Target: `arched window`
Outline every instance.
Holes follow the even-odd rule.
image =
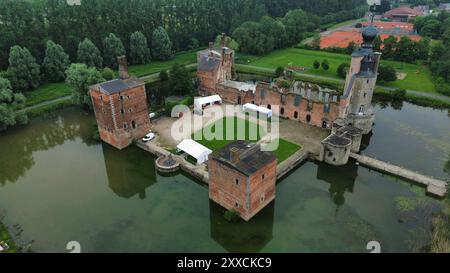
[[[359,108],[359,113],[364,113],[364,105],[361,105]]]

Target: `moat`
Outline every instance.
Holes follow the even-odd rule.
[[[425,189],[404,181],[352,164],[340,168],[312,162],[306,163],[277,184],[277,199],[249,222],[229,223],[223,218],[223,209],[208,200],[208,188],[180,172],[174,176],[161,176],[156,170],[153,156],[135,147],[119,151],[107,145],[92,140],[95,119],[92,115],[73,108],[54,113],[51,117],[35,119],[26,127],[14,129],[0,135],[0,208],[6,212],[5,223],[11,225],[18,224],[23,230],[19,240],[26,242],[34,239],[33,250],[40,252],[66,252],[65,247],[68,241],[79,241],[84,252],[347,252],[366,252],[366,243],[375,240],[381,242],[383,252],[419,251],[429,244],[431,213],[450,208],[449,199],[440,201],[426,196]],[[403,107],[375,105],[377,120],[372,136],[363,141],[367,146],[362,153],[389,161],[446,180],[450,179],[450,117],[447,111],[435,110],[404,103]]]

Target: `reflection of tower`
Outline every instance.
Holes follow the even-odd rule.
[[[354,164],[348,164],[344,166],[333,166],[322,163],[318,163],[317,179],[324,181],[330,184],[329,190],[331,197],[338,208],[345,204],[345,193],[348,192],[353,193],[355,181],[358,174],[358,166]]]
[[[236,223],[229,223],[224,217],[224,209],[218,205],[211,201],[210,202],[210,221],[211,237],[226,250],[232,253],[254,253],[259,252],[273,239],[273,226],[275,205],[275,201],[272,202],[248,222],[241,220]]]
[[[124,150],[120,151],[110,146],[103,143],[102,145],[109,186],[118,196],[128,199],[138,194],[140,199],[146,199],[146,189],[156,182],[156,175],[154,163],[154,158],[150,157],[146,153],[135,147],[130,147]]]
[[[363,136],[361,142],[361,147],[360,151],[364,151],[370,144],[371,139],[373,135],[373,132],[370,132],[370,133]]]

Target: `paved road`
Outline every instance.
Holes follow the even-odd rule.
[[[414,90],[406,89],[407,93],[414,95],[436,99],[442,100],[450,103],[450,97],[443,95],[435,93],[431,93],[423,92],[418,90]],[[23,109],[17,112],[23,112],[38,108],[59,102],[64,101],[71,99],[71,96],[67,96],[59,98],[52,100],[43,102]],[[299,72],[295,72],[300,76],[313,79],[318,79],[330,81],[340,83],[344,83],[344,80],[331,77],[323,76],[319,75],[315,75]],[[275,69],[256,66],[239,64],[236,64],[237,69],[241,68],[242,69],[248,68],[248,69],[256,71],[274,73]],[[147,83],[150,83],[159,80],[159,72],[145,76],[139,78]],[[396,90],[398,88],[380,85],[376,85],[390,91]],[[197,67],[197,63],[193,63],[185,66],[189,69],[193,69]]]
[[[440,94],[436,93],[424,92],[423,91],[407,89],[407,93],[410,94],[425,97],[442,100],[443,101],[450,102],[450,97]],[[306,78],[317,79],[325,80],[339,83],[343,83],[346,82],[342,79],[338,79],[331,77],[309,74],[300,72],[296,72],[296,74]],[[239,67],[243,68],[243,69],[247,68],[258,71],[274,73],[275,71],[274,69],[248,65],[239,64],[235,66],[239,69]],[[377,86],[390,91],[393,91],[399,88],[394,87],[391,87],[382,85],[377,85]]]

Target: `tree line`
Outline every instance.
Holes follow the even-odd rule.
[[[422,35],[436,40],[432,45],[430,50],[429,57],[427,62],[433,75],[435,78],[436,87],[437,91],[450,96],[450,13],[446,12],[442,12],[437,16],[429,16],[416,18],[414,22],[414,26],[418,33]]]
[[[103,40],[109,33],[113,33],[124,43],[125,51],[130,53],[130,43],[125,43],[129,38],[131,33],[138,31],[142,32],[147,39],[148,44],[152,45],[152,36],[155,29],[162,27],[168,34],[173,44],[173,50],[177,51],[189,49],[198,45],[205,45],[219,33],[232,33],[238,26],[247,21],[257,21],[264,16],[276,17],[283,16],[290,10],[300,8],[307,12],[322,16],[331,16],[342,11],[351,10],[356,6],[363,4],[365,0],[325,0],[307,1],[285,0],[234,0],[224,1],[202,0],[96,0],[82,0],[79,6],[75,5],[71,6],[64,0],[0,0],[0,16],[1,20],[0,29],[0,69],[5,69],[8,65],[8,53],[10,48],[15,45],[26,47],[39,62],[43,61],[46,41],[51,40],[60,45],[64,48],[73,63],[77,58],[77,45],[86,38],[90,39],[96,46],[101,47]]]

